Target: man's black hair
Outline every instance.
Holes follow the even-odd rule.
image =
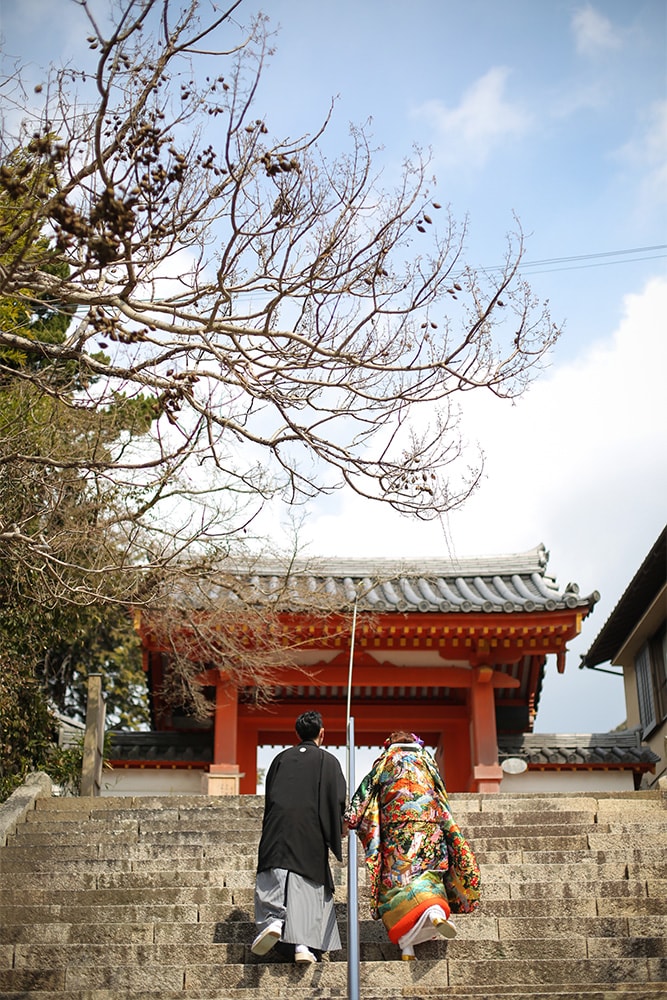
[[[308,711],[301,714],[297,719],[295,725],[296,732],[302,741],[307,740],[315,740],[323,726],[323,720],[321,714],[316,711]]]

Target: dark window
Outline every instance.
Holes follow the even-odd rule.
[[[635,660],[636,677],[641,725],[645,736],[667,717],[667,628],[664,623],[660,630],[649,639],[641,648]]]
[[[656,723],[655,706],[652,688],[649,647],[647,642],[640,650],[635,662],[636,677],[639,705],[640,719],[645,735],[648,730],[653,729]]]
[[[664,721],[667,715],[667,624],[666,622],[649,643],[656,704],[657,722]]]

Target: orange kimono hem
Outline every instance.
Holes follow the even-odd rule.
[[[432,897],[424,899],[399,918],[399,920],[390,927],[387,924],[384,917],[382,918],[390,940],[392,943],[397,945],[400,938],[411,930],[421,916],[423,912],[431,907],[436,905],[442,908],[447,918],[449,918],[451,912],[448,904],[442,897],[433,895]]]

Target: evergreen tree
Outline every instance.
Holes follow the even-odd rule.
[[[76,405],[82,383],[77,364],[66,359],[53,360],[25,351],[3,348],[0,352],[0,708],[0,789],[8,793],[30,767],[43,767],[57,772],[63,760],[53,743],[58,730],[54,710],[84,719],[87,675],[91,672],[102,672],[110,721],[131,728],[147,723],[148,709],[138,641],[127,604],[86,598],[77,603],[66,596],[84,582],[86,571],[100,564],[93,554],[111,553],[119,542],[113,531],[113,504],[119,490],[106,490],[79,466],[76,457],[82,453],[103,459],[122,433],[132,440],[144,433],[151,420],[151,409],[141,398],[130,401],[120,395],[105,408],[92,410]],[[73,316],[72,308],[62,307],[45,294],[36,299],[8,296],[0,297],[0,329],[21,329],[23,336],[46,343],[63,344]],[[8,160],[23,179],[22,197],[0,194],[0,235],[30,216],[24,200],[47,194],[54,182],[30,153],[17,149]],[[56,258],[47,240],[28,225],[14,251],[60,279],[69,271],[69,264]],[[106,593],[118,593],[118,580]],[[45,554],[49,568],[45,578]]]

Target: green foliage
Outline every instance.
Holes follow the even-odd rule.
[[[60,279],[68,278],[70,271],[69,264],[57,255],[49,241],[41,232],[42,223],[37,206],[50,196],[56,187],[57,181],[54,165],[43,158],[32,143],[26,149],[18,148],[5,157],[0,167],[0,266],[12,269],[18,261]],[[16,332],[30,340],[39,340],[48,343],[62,343],[75,311],[72,306],[63,306],[45,294],[34,295],[22,288],[16,295],[0,298],[0,329]],[[0,354],[0,364],[10,369],[41,369],[49,363],[37,354],[30,357],[23,351],[6,347]],[[61,377],[69,366],[64,366]]]
[[[60,786],[60,795],[80,795],[84,754],[84,743],[85,739],[83,735],[67,746],[54,748],[47,764],[46,771],[55,783]],[[112,738],[110,733],[106,733],[104,738],[103,757],[103,767],[110,768],[108,761],[111,751]]]
[[[76,793],[80,779],[82,746],[58,747],[58,720],[52,706],[72,717],[85,721],[88,673],[102,672],[107,712],[107,725],[131,729],[147,723],[149,716],[146,685],[141,665],[140,645],[127,610],[118,606],[77,606],[65,604],[49,609],[15,599],[0,605],[0,802],[4,800],[33,770],[42,770],[69,792]]]
[[[95,604],[80,606],[63,603],[49,609],[14,595],[8,603],[0,605],[0,657],[5,661],[26,663],[23,673],[29,691],[38,686],[41,697],[47,697],[58,710],[81,721],[85,719],[88,674],[102,673],[109,724],[135,730],[149,721],[146,683],[142,667],[140,643],[127,610],[123,606]],[[48,732],[44,715],[34,712],[25,716]],[[28,712],[29,702],[17,701],[13,706],[22,712]]]
[[[101,673],[107,709],[108,724],[125,729],[134,729],[147,725],[149,718],[146,681],[142,666],[141,646],[130,616],[124,607],[116,605],[95,605],[82,608],[60,606],[51,615],[51,640],[47,656],[43,662],[44,678],[53,702],[67,714],[83,720],[85,716],[88,676],[92,673]]]
[[[84,752],[84,738],[83,736],[73,743],[63,747],[54,747],[45,769],[46,773],[50,776],[54,783],[60,786],[61,795],[76,795],[80,793]]]
[[[147,722],[148,714],[139,645],[128,609],[123,603],[92,598],[78,603],[46,585],[42,545],[48,546],[49,555],[58,562],[56,582],[84,590],[87,572],[100,579],[99,565],[116,563],[119,541],[113,533],[115,492],[106,490],[68,463],[85,453],[101,458],[124,427],[131,435],[145,428],[150,419],[143,402],[120,399],[114,413],[92,414],[40,393],[33,385],[18,383],[0,388],[0,527],[14,525],[22,537],[13,544],[0,540],[0,657],[23,660],[59,710],[83,719],[85,712],[87,673],[102,672],[112,720],[117,724],[132,728]],[[107,573],[103,575],[108,592],[131,597],[129,575]]]
[[[83,736],[66,746],[58,746],[58,718],[49,706],[43,686],[31,671],[29,665],[19,660],[0,659],[0,802],[4,802],[32,771],[43,771],[61,788],[61,794],[76,795],[80,792],[84,746]],[[111,737],[106,733],[103,758],[109,757]]]
[[[129,444],[148,431],[155,416],[154,404],[143,397],[116,393],[106,407],[86,406],[78,391],[91,382],[71,360],[54,361],[5,346],[0,352],[0,662],[8,666],[0,715],[3,737],[2,777],[5,791],[35,766],[64,768],[72,753],[53,751],[54,719],[47,704],[71,716],[84,719],[88,673],[102,673],[111,724],[134,728],[148,722],[148,704],[139,645],[125,601],[131,596],[132,580],[108,573],[102,577],[100,567],[117,565],[124,541],[115,530],[117,505],[127,508],[142,501],[139,492],[111,486],[93,470],[106,466],[121,437]],[[43,219],[40,206],[57,189],[57,163],[53,160],[54,141],[16,149],[0,163],[0,267],[13,267],[18,262],[66,281],[71,269],[54,245],[42,235]],[[22,288],[15,295],[0,297],[0,328],[43,343],[62,344],[76,308]],[[107,601],[85,596],[90,587],[87,577],[104,578]],[[54,567],[50,580],[44,569]]]
[[[23,660],[1,656],[0,661],[0,801],[4,801],[13,790],[21,784],[27,774],[34,770],[47,770],[57,736],[57,719],[49,708],[43,689]]]

